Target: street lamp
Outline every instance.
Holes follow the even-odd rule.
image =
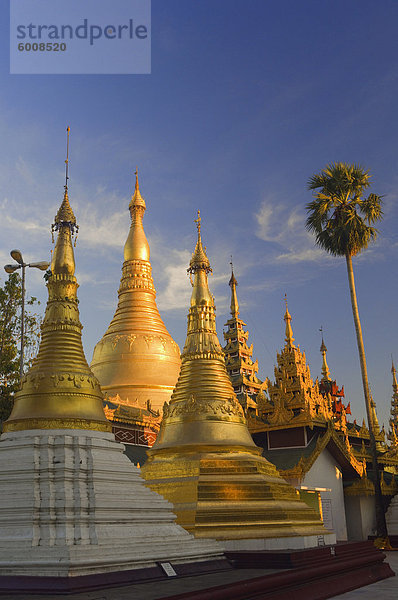
[[[9,275],[19,269],[22,269],[22,292],[21,315],[21,333],[20,356],[20,379],[22,382],[24,357],[24,344],[25,340],[24,331],[24,320],[25,298],[25,271],[26,267],[32,267],[37,268],[43,271],[47,270],[49,267],[49,263],[45,261],[30,263],[25,263],[23,259],[21,251],[17,249],[15,249],[10,252],[11,257],[15,260],[17,264],[8,264],[3,267]]]

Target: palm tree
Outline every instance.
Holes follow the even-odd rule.
[[[368,247],[368,243],[375,240],[378,232],[373,225],[382,219],[383,213],[381,208],[382,197],[372,193],[364,198],[364,192],[370,185],[370,172],[359,166],[339,162],[328,165],[318,174],[313,175],[308,182],[308,188],[314,191],[315,198],[306,206],[308,213],[306,224],[307,229],[315,234],[316,244],[334,256],[345,256],[347,268],[351,302],[355,327],[370,438],[370,447],[375,478],[376,524],[378,537],[387,539],[387,533],[377,460],[374,425],[372,416],[371,403],[363,339],[356,294],[352,258]]]

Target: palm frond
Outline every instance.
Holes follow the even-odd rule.
[[[315,234],[317,244],[328,252],[334,255],[355,255],[368,246],[369,242],[375,239],[378,231],[370,225],[382,219],[381,197],[371,193],[366,199],[362,198],[365,189],[369,187],[371,177],[369,171],[360,165],[337,162],[328,165],[319,173],[312,176],[308,181],[308,188],[315,192],[315,198],[306,205],[308,216],[306,222],[306,228]]]
[[[363,200],[360,206],[360,210],[364,215],[366,219],[369,224],[374,223],[381,220],[383,216],[382,205],[382,197],[372,193],[364,200]]]

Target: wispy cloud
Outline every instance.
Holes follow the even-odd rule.
[[[274,243],[279,246],[277,253],[273,258],[281,262],[289,262],[293,263],[302,262],[311,262],[325,259],[325,252],[315,246],[313,237],[305,228],[305,214],[301,207],[292,208],[276,201],[276,197],[268,197],[263,202],[258,213],[255,215],[258,225],[256,236],[265,241]]]
[[[192,254],[187,250],[172,250],[167,257],[163,254],[162,262],[163,262],[161,290],[157,299],[157,304],[160,310],[166,310],[187,309],[189,302],[191,291],[191,287],[188,282],[187,267]],[[160,259],[160,246],[158,242],[156,250],[156,256]]]

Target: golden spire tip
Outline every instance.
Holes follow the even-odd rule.
[[[138,166],[136,166],[136,169],[134,175],[135,173],[135,190],[137,191],[139,190],[138,173]]]
[[[71,127],[67,126],[67,147],[65,165],[66,165],[65,172],[65,191],[67,191],[68,185],[68,181],[69,177],[68,173],[69,157],[69,138],[70,128]]]
[[[200,236],[201,228],[201,222],[200,211],[198,208],[197,215],[197,219],[194,220],[197,226],[198,236]]]

